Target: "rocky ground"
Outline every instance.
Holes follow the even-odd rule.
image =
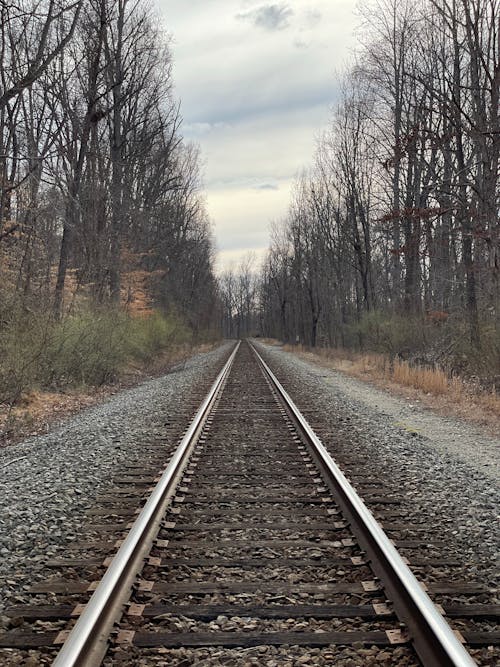
[[[355,379],[300,359],[276,346],[257,344],[260,350],[299,407],[308,415],[313,426],[318,426],[325,435],[323,439],[332,456],[340,461],[344,458],[357,460],[357,455],[366,461],[347,465],[353,471],[366,466],[374,479],[380,479],[401,498],[403,510],[411,521],[426,523],[436,539],[445,542],[447,555],[459,558],[464,566],[454,575],[495,583],[498,575],[497,560],[500,549],[498,525],[498,512],[500,505],[500,440],[489,436],[467,423],[440,417]]]
[[[215,378],[232,344],[227,343],[211,352],[197,355],[173,368],[170,373],[115,395],[102,403],[65,420],[49,433],[0,450],[0,475],[2,492],[0,496],[0,613],[3,606],[21,599],[28,583],[37,580],[47,558],[61,552],[61,546],[77,540],[84,521],[89,521],[83,514],[94,502],[97,495],[105,491],[110,479],[120,466],[140,461],[142,452],[164,434],[164,424],[181,410],[184,402],[203,378]]]
[[[368,468],[374,479],[379,479],[401,499],[402,514],[416,525],[425,526],[429,539],[443,543],[441,555],[458,559],[460,564],[453,570],[453,578],[497,585],[499,481],[499,441],[460,421],[445,419],[352,378],[305,361],[275,346],[259,344],[259,349],[322,438],[333,457],[346,463],[347,474]],[[141,448],[160,437],[166,419],[177,411],[203,375],[215,375],[230,344],[211,352],[193,357],[182,369],[124,392],[66,421],[52,432],[0,451],[0,476],[2,480],[0,510],[0,605],[22,598],[25,587],[40,576],[47,556],[60,551],[61,545],[77,539],[81,526],[80,513],[94,502],[96,495],[104,490],[117,465],[140,461]],[[245,658],[239,651],[207,649],[198,653],[201,662],[193,663],[189,651],[170,652],[168,660],[160,651],[151,654],[148,664],[224,664],[265,664],[269,665],[328,664],[328,649],[306,653],[294,650],[268,649],[264,656],[260,648],[248,650]],[[479,650],[476,656],[481,665],[497,665],[498,651]],[[342,665],[358,666],[353,653]],[[375,664],[376,656],[366,656],[366,664]],[[490,594],[485,601],[498,603],[498,598]],[[434,578],[443,576],[437,569]]]

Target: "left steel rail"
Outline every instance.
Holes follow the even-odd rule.
[[[124,605],[129,597],[131,588],[160,526],[161,521],[207,418],[219,394],[230,371],[240,343],[238,342],[228,360],[214,382],[158,482],[116,554],[86,606],[72,629],[53,663],[53,667],[88,667],[100,664],[107,649],[109,635],[114,624],[120,618]]]

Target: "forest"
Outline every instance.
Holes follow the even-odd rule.
[[[55,386],[83,382],[100,383],[112,379],[118,365],[128,358],[146,359],[177,338],[199,340],[214,336],[217,294],[214,270],[214,243],[203,196],[198,148],[183,139],[180,109],[174,95],[170,39],[146,0],[20,0],[16,3],[1,1],[0,11],[0,399],[14,401],[30,385]]]
[[[287,215],[273,225],[271,245],[259,281],[251,280],[246,266],[225,276],[226,329],[261,331],[264,335],[303,345],[374,350],[498,377],[500,366],[500,317],[499,132],[500,44],[498,5],[492,0],[424,0],[420,2],[380,0],[363,4],[358,50],[341,79],[341,100],[332,111],[329,127],[321,133],[311,164],[296,179]]]
[[[215,243],[204,197],[199,147],[183,138],[181,108],[175,96],[171,39],[147,0],[0,0],[0,401],[11,405],[33,386],[51,389],[110,382],[128,362],[146,363],[172,345],[256,334],[303,346],[375,352],[487,380],[494,387],[500,379],[500,317],[499,130],[500,40],[498,8],[494,0],[371,0],[359,5],[358,47],[342,73],[332,74],[332,107],[329,124],[318,136],[315,153],[296,177],[286,215],[272,223],[270,247],[261,268],[247,257],[237,268],[215,275]]]

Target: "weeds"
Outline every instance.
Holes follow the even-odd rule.
[[[83,310],[67,317],[59,322],[46,315],[27,311],[13,312],[0,328],[0,401],[10,404],[18,402],[24,392],[34,389],[56,389],[86,385],[98,386],[113,381],[121,369],[134,360],[147,364],[157,355],[173,346],[190,342],[190,333],[176,315],[166,316],[156,312],[148,317],[132,318],[120,310],[103,309],[99,311]]]
[[[483,423],[497,424],[500,417],[500,395],[494,386],[489,390],[477,380],[464,378],[455,373],[447,372],[437,365],[427,366],[392,357],[388,354],[376,353],[362,353],[340,348],[317,348],[312,351],[316,357],[323,359],[326,365],[364,380],[370,380],[385,387],[398,387],[413,391],[432,407],[439,406],[446,411]],[[308,351],[304,346],[293,346],[287,345],[283,348],[288,351],[303,353]]]

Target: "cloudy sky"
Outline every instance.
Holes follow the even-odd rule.
[[[184,120],[184,135],[200,144],[202,152],[208,208],[215,226],[220,268],[229,267],[251,250],[260,259],[267,248],[270,222],[286,214],[293,177],[311,160],[317,134],[327,123],[330,108],[337,98],[336,75],[348,60],[355,44],[353,33],[356,23],[355,0],[296,0],[269,2],[254,0],[156,0],[166,27],[173,37],[172,49],[175,63],[174,78]]]

